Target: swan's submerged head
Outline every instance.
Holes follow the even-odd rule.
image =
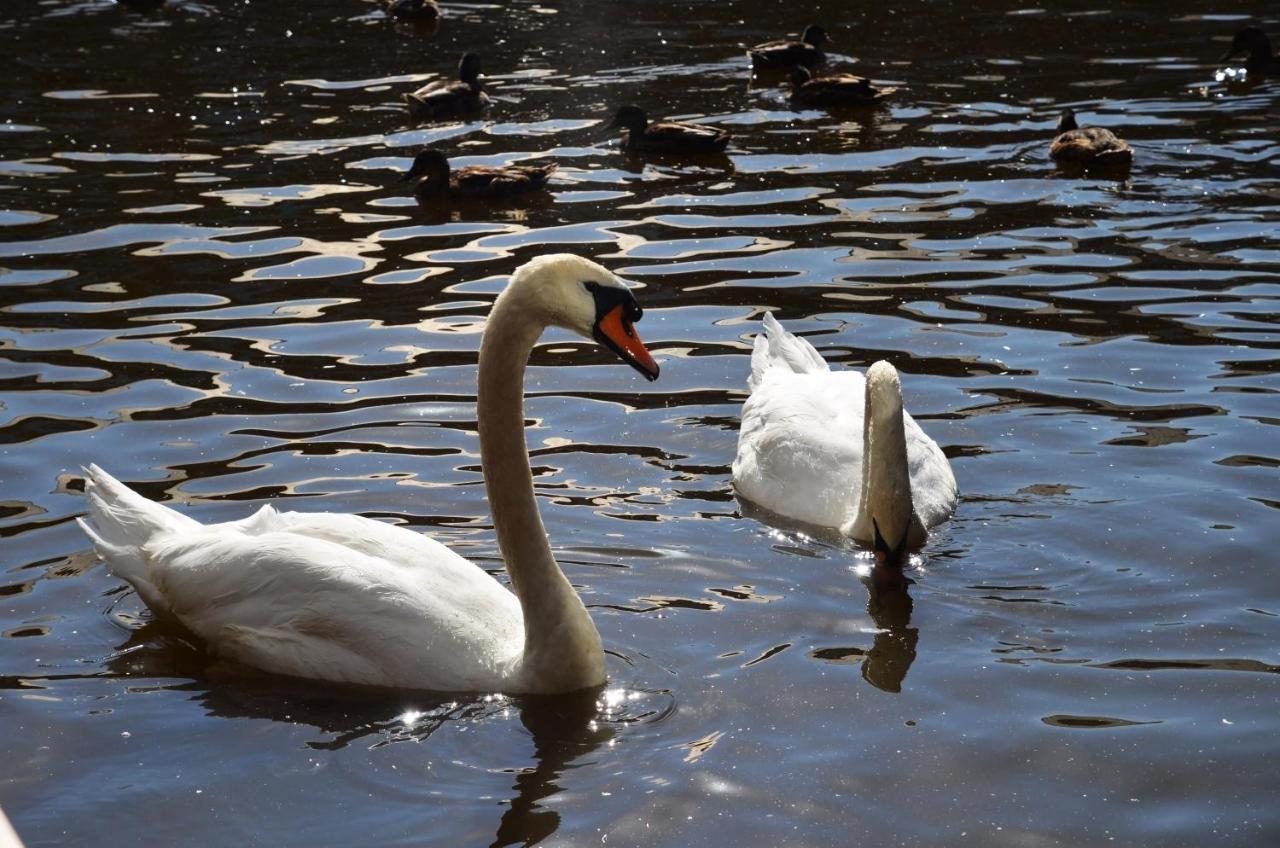
[[[632,292],[623,281],[601,265],[573,254],[555,254],[536,258],[517,269],[508,290],[521,299],[523,307],[536,311],[534,318],[544,324],[558,326],[594,340],[608,348],[651,381],[658,378],[659,368],[633,327],[643,313]]]

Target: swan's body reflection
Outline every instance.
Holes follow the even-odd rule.
[[[565,695],[512,697],[463,695],[453,696],[375,688],[332,687],[307,681],[266,675],[246,679],[241,668],[233,679],[221,680],[218,665],[189,638],[163,624],[150,623],[136,630],[106,664],[111,673],[129,677],[195,677],[199,679],[167,688],[188,692],[213,716],[235,719],[252,718],[315,726],[324,736],[307,742],[309,749],[333,752],[364,741],[371,750],[404,741],[422,742],[453,721],[502,720],[501,714],[516,708],[533,744],[533,765],[509,770],[515,775],[511,787],[514,791],[497,824],[492,846],[535,845],[558,831],[561,815],[540,802],[564,789],[558,782],[565,771],[615,737],[618,725],[661,718],[671,707],[651,713],[652,704],[599,687]],[[631,703],[644,703],[637,712]]]
[[[910,581],[903,577],[900,570],[889,567],[877,567],[873,572],[867,609],[878,629],[861,670],[863,678],[872,685],[886,692],[898,693],[909,669],[916,657],[916,649],[919,636],[918,628],[909,627],[913,603],[907,587]],[[895,572],[899,580],[877,581],[874,574],[878,571]]]
[[[871,570],[865,581],[869,591],[867,610],[877,628],[871,648],[845,647],[818,648],[810,652],[810,657],[838,664],[852,664],[860,660],[862,678],[884,692],[898,693],[915,658],[919,635],[918,628],[909,627],[913,604],[907,587],[911,582],[900,569],[889,566],[877,566]]]
[[[540,801],[563,789],[557,782],[563,771],[613,738],[614,727],[596,720],[600,713],[599,690],[558,696],[529,696],[520,699],[521,721],[532,736],[536,766],[531,770],[521,770],[512,786],[516,793],[499,823],[491,848],[515,844],[534,845],[554,833],[560,825],[560,813],[540,806]]]

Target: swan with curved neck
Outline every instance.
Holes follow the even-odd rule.
[[[497,537],[514,595],[485,572],[435,540],[404,528],[353,515],[276,512],[270,505],[244,520],[207,526],[138,495],[94,465],[85,474],[90,519],[79,521],[112,572],[128,581],[156,614],[179,620],[221,658],[269,672],[328,681],[444,691],[567,692],[603,684],[606,674],[600,637],[584,605],[555,560],[537,507],[523,426],[523,377],[529,354],[545,328],[556,325],[600,342],[651,381],[660,370],[633,329],[642,312],[626,285],[600,265],[570,254],[539,257],[519,268],[493,306],[479,352],[477,412],[482,466]]]
[[[904,409],[899,375],[889,362],[875,362],[864,375],[855,371],[833,371],[808,342],[785,331],[770,313],[764,317],[765,332],[757,336],[752,357],[751,394],[744,405],[737,453],[733,466],[733,478],[739,497],[786,519],[837,531],[874,549],[878,564],[900,567],[908,551],[925,543],[927,531],[949,517],[958,501],[955,479],[946,457]]]

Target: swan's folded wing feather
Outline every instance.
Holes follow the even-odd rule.
[[[213,525],[204,532],[163,535],[146,548],[152,580],[175,616],[217,654],[275,673],[345,682],[438,689],[485,689],[495,684],[519,655],[523,638],[523,618],[516,598],[483,571],[442,547],[446,557],[406,568],[407,557],[384,558],[318,536],[280,530],[248,534]],[[367,550],[378,546],[376,539],[361,542]]]
[[[786,331],[771,313],[766,313],[763,320],[763,332],[756,336],[752,357],[752,373],[747,384],[753,392],[760,385],[766,372],[776,368],[794,374],[818,374],[831,371],[829,366],[817,351],[809,342]]]
[[[410,570],[430,569],[439,579],[448,574],[453,580],[466,581],[474,578],[481,569],[432,537],[398,525],[350,514],[322,512],[277,512],[267,505],[245,522],[253,521],[252,526],[238,525],[242,531],[257,534],[276,532],[294,533],[307,538],[327,541]]]
[[[778,369],[769,372],[744,405],[737,454],[733,466],[733,481],[740,496],[775,513],[794,520],[825,527],[840,527],[856,508],[861,478],[849,470],[861,468],[861,439],[849,438],[849,433],[862,433],[861,395],[864,384],[863,375],[855,371],[800,374]]]
[[[908,451],[908,460],[914,511],[927,531],[949,518],[955,510],[958,499],[958,488],[951,465],[939,445],[923,431],[909,414],[904,414],[904,425]]]

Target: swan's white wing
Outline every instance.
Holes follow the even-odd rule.
[[[958,500],[958,487],[950,464],[938,444],[924,432],[909,414],[904,412],[904,421],[913,504],[916,515],[925,529],[930,529],[948,519],[954,511]]]
[[[444,690],[500,689],[522,652],[523,620],[517,599],[488,575],[440,544],[405,529],[354,516],[279,514],[265,510],[244,521],[155,536],[143,549],[151,581],[170,611],[219,655],[272,672],[333,681]]]
[[[737,455],[733,465],[733,480],[738,493],[746,500],[793,520],[826,527],[839,527],[855,513],[861,484],[864,376],[857,371],[829,372],[825,369],[819,373],[799,373],[779,367],[768,370],[743,407]]]
[[[762,384],[765,374],[774,370],[790,374],[819,374],[829,372],[829,366],[809,342],[786,331],[770,313],[765,313],[763,321],[764,331],[755,337],[748,388],[753,392]]]

